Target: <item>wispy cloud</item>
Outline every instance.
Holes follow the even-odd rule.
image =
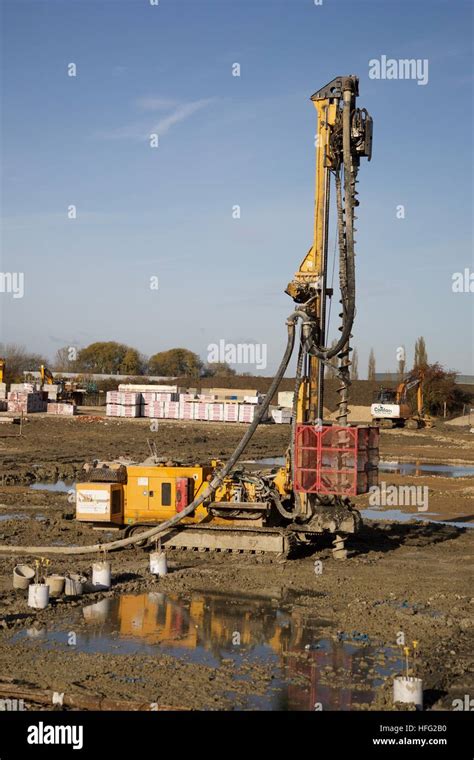
[[[152,131],[156,132],[159,135],[165,134],[174,125],[186,119],[199,110],[211,103],[213,99],[203,99],[186,104],[180,105],[167,116],[158,121],[155,125]]]
[[[135,106],[142,110],[151,111],[170,111],[154,123],[149,120],[146,122],[142,120],[134,123],[102,132],[97,135],[103,139],[122,139],[145,140],[149,138],[150,134],[156,134],[160,137],[165,134],[175,125],[185,120],[214,101],[214,98],[207,98],[187,103],[181,103],[170,99],[147,97],[136,101]]]
[[[151,111],[158,110],[167,109],[175,107],[179,105],[179,101],[167,98],[153,97],[144,97],[136,99],[135,103],[137,107],[143,110]]]

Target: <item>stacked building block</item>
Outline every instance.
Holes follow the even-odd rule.
[[[224,403],[224,422],[239,422],[239,403]]]
[[[254,418],[256,410],[263,398],[255,391],[237,391],[231,395],[224,394],[221,388],[218,393],[214,389],[198,394],[194,388],[177,392],[177,386],[152,386],[120,385],[118,391],[108,391],[106,399],[107,405],[106,410],[107,416],[140,417],[159,419],[173,419],[224,422],[251,422]]]
[[[254,419],[257,407],[255,404],[248,404],[244,403],[239,405],[239,422],[251,423]]]
[[[198,420],[205,421],[209,419],[208,414],[208,403],[204,402],[199,402],[195,404],[195,415],[194,419]]]
[[[141,405],[128,405],[128,406],[116,404],[106,404],[106,416],[120,417],[137,418],[141,416]]]
[[[106,402],[112,404],[116,404],[130,406],[136,405],[141,403],[141,393],[137,392],[121,391],[108,391],[106,397]]]
[[[186,400],[182,400],[180,404],[180,419],[191,420],[195,420],[195,410],[196,404],[192,401]]]
[[[77,413],[77,409],[75,404],[68,403],[52,402],[47,403],[47,413],[57,415],[72,416]]]
[[[208,403],[208,420],[213,421],[224,421],[224,403]]]
[[[148,403],[141,406],[142,416],[150,418],[159,419],[165,418],[165,402],[159,401],[152,401]]]
[[[292,417],[292,410],[288,408],[282,408],[280,409],[272,409],[271,415],[275,423],[280,424],[290,424]]]
[[[6,399],[7,395],[6,387],[6,383],[0,383],[0,400],[2,400]]]
[[[294,391],[280,391],[278,394],[278,406],[292,409],[294,400]]]
[[[132,391],[108,391],[106,397],[106,415],[109,416],[135,418],[141,416],[141,393]]]
[[[168,419],[179,419],[180,415],[180,401],[170,401],[164,403],[164,417]]]
[[[146,404],[151,403],[156,401],[163,402],[177,401],[179,398],[178,394],[174,394],[170,392],[159,392],[152,391],[148,392],[141,392],[141,397],[142,403]]]
[[[20,413],[37,413],[46,411],[47,403],[43,398],[43,394],[40,392],[30,392],[27,390],[15,390],[8,393],[8,401],[7,408],[9,412]]]

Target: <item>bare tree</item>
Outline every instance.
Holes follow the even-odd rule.
[[[402,380],[405,374],[406,364],[406,359],[404,358],[400,358],[398,362],[398,370],[399,380]]]
[[[359,379],[358,368],[358,352],[357,348],[354,348],[351,358],[351,369],[350,367],[351,375],[351,380],[357,380]]]
[[[21,382],[24,380],[23,371],[38,371],[41,364],[47,364],[46,358],[39,354],[29,352],[24,346],[17,344],[8,344],[0,343],[0,355],[5,361],[5,377],[7,383],[16,382]]]
[[[53,365],[54,372],[75,372],[77,365],[77,354],[78,352],[76,348],[72,346],[66,346],[57,350]]]
[[[335,377],[335,372],[330,367],[338,368],[338,364],[339,362],[337,355],[328,360],[331,366],[326,365],[325,370],[325,378],[330,379]],[[335,338],[331,343],[331,348],[335,346],[337,342]]]
[[[371,381],[375,381],[376,364],[374,351],[372,347],[369,354],[368,367],[368,380]]]
[[[415,368],[428,365],[428,360],[426,346],[424,337],[420,336],[417,340],[415,344],[414,369]]]

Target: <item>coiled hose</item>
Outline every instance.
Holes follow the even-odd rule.
[[[281,363],[264,400],[257,410],[255,417],[226,464],[214,477],[202,494],[194,499],[185,509],[159,525],[130,537],[103,544],[67,547],[49,546],[0,546],[0,554],[13,555],[82,555],[117,550],[151,538],[156,538],[175,526],[185,517],[189,515],[209,497],[214,493],[232,469],[246,448],[258,425],[261,421],[279,384],[287,368],[293,351],[295,339],[295,326],[297,319],[302,317],[302,313],[294,311],[286,321],[288,333],[287,344]]]
[[[344,179],[344,209],[342,202],[340,174],[339,169],[335,172],[336,180],[336,190],[339,248],[339,271],[343,320],[340,338],[333,347],[329,347],[318,344],[310,327],[303,332],[303,341],[306,352],[324,362],[339,354],[345,347],[351,335],[355,314],[355,261],[353,219],[353,189],[352,185],[353,177],[356,173],[353,164],[351,149],[351,98],[349,91],[344,93],[343,124],[343,157]]]

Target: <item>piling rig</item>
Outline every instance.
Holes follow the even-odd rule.
[[[254,419],[226,465],[216,460],[208,464],[186,464],[158,459],[156,452],[139,465],[97,462],[86,466],[77,488],[76,518],[99,526],[125,527],[125,537],[104,547],[113,549],[134,543],[161,540],[165,546],[181,549],[288,553],[296,544],[312,542],[325,531],[334,534],[334,557],[346,558],[345,537],[358,529],[362,520],[349,497],[366,491],[376,483],[378,458],[378,428],[348,426],[348,393],[350,382],[350,342],[356,304],[355,286],[354,211],[358,204],[356,187],[360,158],[371,158],[372,120],[366,109],[357,109],[358,77],[350,75],[336,78],[311,97],[317,112],[316,157],[316,186],[313,243],[286,290],[296,304],[287,320],[288,340],[284,356],[269,390]],[[283,466],[267,471],[253,471],[235,466],[264,415],[289,363],[296,341],[298,346],[295,392],[290,441]],[[329,299],[334,295],[327,278],[330,211],[330,190],[333,183],[335,190],[339,270],[340,310],[339,340],[331,348],[327,344]],[[324,421],[324,367],[333,365],[334,357],[338,357],[339,401],[336,425]],[[74,554],[96,547],[74,547]]]

